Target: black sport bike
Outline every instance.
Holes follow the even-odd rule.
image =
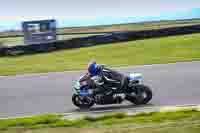
[[[152,99],[152,90],[147,86],[143,84],[142,83],[142,74],[138,73],[133,73],[125,77],[126,82],[124,82],[123,87],[115,88],[109,87],[111,88],[105,88],[109,90],[110,91],[97,91],[97,90],[101,89],[94,85],[94,81],[91,77],[86,74],[80,77],[81,78],[77,81],[76,81],[73,87],[74,92],[72,97],[72,101],[74,105],[82,109],[88,109],[94,105],[95,104],[99,105],[116,104],[120,104],[124,101],[127,100],[137,105],[146,104]]]

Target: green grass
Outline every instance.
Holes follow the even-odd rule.
[[[199,133],[200,129],[200,125],[190,124],[181,125],[173,124],[165,127],[159,127],[159,126],[151,128],[136,128],[136,129],[130,126],[131,127],[122,127],[108,128],[110,129],[104,128],[90,128],[86,129],[78,128],[53,128],[37,129],[33,130],[29,129],[13,129],[1,132],[4,133]]]
[[[41,125],[47,125],[53,123],[54,123],[59,120],[60,116],[54,115],[41,115],[43,116],[38,116],[32,117],[12,119],[6,120],[0,120],[0,130],[4,130],[12,127],[30,127],[28,128]]]
[[[186,111],[168,112],[157,112],[146,114],[141,114],[134,116],[128,116],[122,113],[108,114],[104,116],[100,117],[94,118],[87,117],[79,120],[68,120],[60,119],[62,115],[47,115],[25,118],[21,118],[4,120],[0,120],[0,132],[16,131],[23,130],[40,130],[56,128],[61,127],[65,127],[65,130],[72,129],[70,128],[78,129],[81,131],[85,129],[92,129],[96,128],[97,130],[102,129],[111,129],[120,128],[121,131],[124,127],[130,128],[130,130],[134,130],[138,128],[141,129],[149,128],[150,127],[155,128],[166,127],[170,128],[180,126],[186,125],[188,126],[189,125],[193,127],[193,124],[197,124],[200,125],[200,112],[193,110],[184,110]],[[178,126],[173,126],[176,125]]]
[[[138,31],[154,29],[166,28],[173,27],[187,26],[191,25],[200,24],[200,19],[192,19],[188,20],[179,20],[163,21],[151,22],[137,23],[121,24],[105,25],[95,26],[77,27],[66,28],[58,29],[58,33],[79,33],[96,32],[105,32],[122,31]]]
[[[49,53],[33,55],[17,57],[4,57],[0,58],[0,75],[12,75],[30,73],[53,72],[72,70],[86,69],[88,61],[92,59],[96,59],[98,63],[106,64],[109,66],[120,66],[137,65],[150,64],[171,63],[181,61],[187,61],[200,60],[200,44],[199,46],[200,38],[200,34],[190,34],[192,35],[177,36],[160,38],[154,39],[150,39],[135,41],[106,45],[78,49],[70,50],[65,50]]]
[[[25,44],[24,43],[24,38],[22,37],[8,37],[4,38],[0,38],[0,45],[3,45],[5,47],[10,47],[22,45],[27,45]],[[59,40],[67,40],[75,38],[79,38],[92,36],[97,35],[103,35],[101,34],[75,34],[73,35],[58,35],[57,38]]]
[[[0,44],[3,44],[5,46],[9,46],[7,47],[18,45],[23,44],[23,37],[10,37],[6,38],[0,38]]]

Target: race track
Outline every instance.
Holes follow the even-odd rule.
[[[0,117],[10,117],[32,115],[36,114],[51,113],[58,113],[80,111],[71,103],[72,87],[73,81],[77,79],[84,72],[65,72],[63,73],[53,73],[36,75],[18,76],[0,77]],[[154,95],[152,100],[149,106],[170,105],[195,104],[200,104],[200,62],[184,62],[186,63],[181,63],[161,65],[150,65],[133,67],[125,68],[121,68],[120,71],[124,73],[133,72],[138,72],[143,73],[145,79],[144,83],[149,86],[153,89]],[[99,106],[94,106],[92,110],[118,109],[123,108],[129,108],[133,109],[137,107],[130,104],[126,103],[122,105],[116,105],[107,107]]]

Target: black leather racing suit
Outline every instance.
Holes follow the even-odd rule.
[[[123,89],[124,85],[126,81],[126,77],[122,74],[118,72],[107,68],[101,65],[99,65],[97,69],[98,69],[97,74],[97,75],[92,77],[92,79],[94,82],[96,86],[98,86],[97,88],[101,89],[97,91],[101,92],[105,92],[103,93],[108,94],[113,91],[111,90],[114,89]]]

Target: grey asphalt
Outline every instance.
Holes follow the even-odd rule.
[[[73,80],[74,82],[78,77],[85,72],[64,72],[62,73],[54,73],[35,75],[18,76],[0,77],[0,117],[14,117],[31,115],[47,113],[59,113],[76,112],[81,111],[74,106],[73,107],[71,100]],[[134,72],[141,72],[144,76],[144,83],[152,88],[154,94],[153,98],[148,106],[172,105],[195,104],[200,104],[200,62],[188,62],[171,64],[155,65],[149,65],[123,68],[117,69],[126,74]],[[100,110],[113,109],[128,108],[132,109],[137,108],[131,104],[126,103],[122,105],[102,106],[94,106],[92,110]]]

